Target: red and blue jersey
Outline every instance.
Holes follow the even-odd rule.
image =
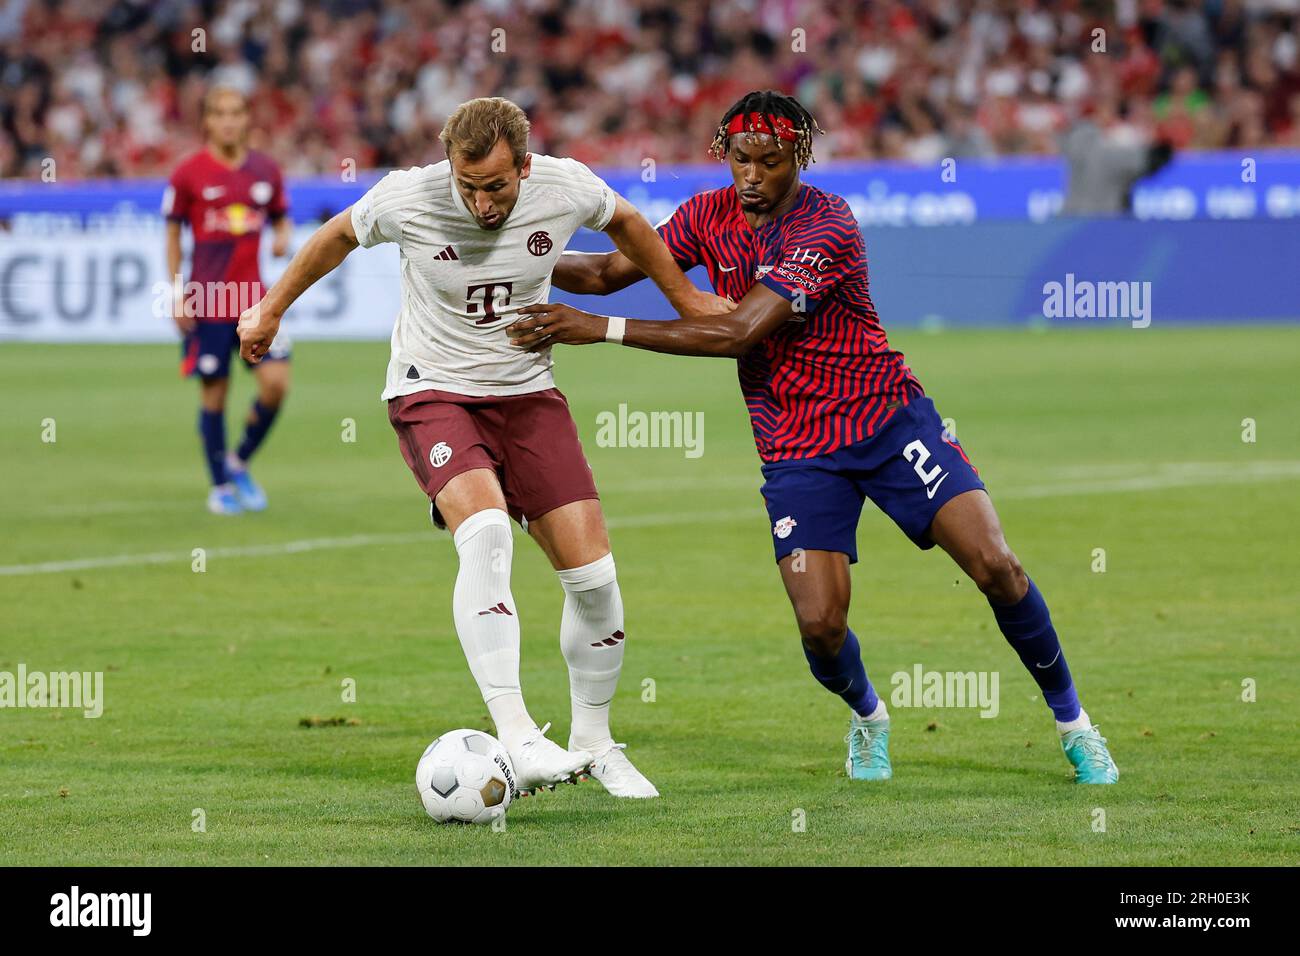
[[[205,285],[212,283],[245,283],[244,288],[259,290],[249,304],[260,299],[259,253],[261,232],[266,223],[284,217],[288,208],[280,170],[273,160],[261,152],[249,151],[238,169],[225,165],[206,148],[185,159],[173,173],[163,199],[162,210],[168,220],[189,224],[194,234],[190,282]],[[237,321],[240,302],[248,302],[249,296],[228,297],[228,306],[222,296],[204,297],[205,303],[215,303],[214,307],[199,309],[199,321]]]
[[[683,271],[703,263],[716,293],[739,301],[757,281],[790,300],[797,316],[738,360],[739,381],[748,408],[758,453],[765,463],[824,455],[873,436],[904,404],[925,393],[898,351],[891,348],[870,297],[864,240],[846,200],[804,183],[791,211],[755,230],[748,225],[733,186],[698,194],[682,204],[658,230]]]

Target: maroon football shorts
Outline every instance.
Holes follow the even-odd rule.
[[[436,390],[425,390],[388,400],[388,411],[403,457],[431,502],[451,478],[470,470],[484,467],[497,473],[511,517],[530,521],[570,502],[598,498],[593,476],[584,454],[566,398],[557,388],[517,395],[477,397]],[[432,516],[439,527],[446,527],[435,505]]]

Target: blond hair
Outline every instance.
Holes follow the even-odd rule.
[[[517,104],[500,97],[482,97],[460,104],[447,120],[439,136],[449,158],[455,153],[456,158],[471,161],[481,160],[491,152],[499,140],[504,138],[509,146],[516,167],[522,166],[527,154],[530,125],[525,113]]]
[[[201,114],[205,117],[214,109],[216,100],[222,96],[232,95],[239,98],[241,109],[250,110],[249,98],[244,91],[231,85],[217,85],[209,88],[204,92],[201,103]]]

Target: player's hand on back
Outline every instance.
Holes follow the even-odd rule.
[[[238,320],[237,329],[240,341],[240,352],[243,359],[256,365],[269,350],[279,328],[280,316],[266,309],[258,303],[243,312]]]
[[[582,345],[605,341],[607,322],[606,317],[585,312],[560,303],[540,303],[519,309],[521,317],[505,330],[514,345],[532,351],[558,344]]]

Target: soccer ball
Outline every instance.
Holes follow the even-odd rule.
[[[439,822],[487,823],[505,815],[515,793],[515,773],[507,751],[495,738],[481,731],[469,729],[457,729],[444,734],[432,742],[423,753],[416,770],[417,790],[427,814]]]

